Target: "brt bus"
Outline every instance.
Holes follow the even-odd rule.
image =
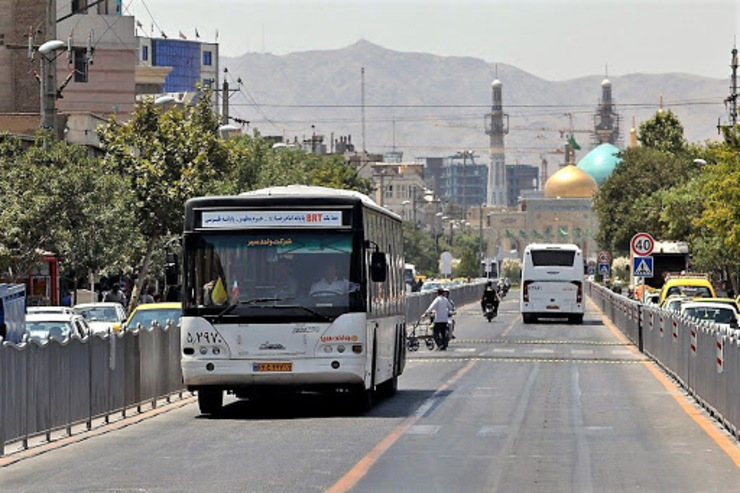
[[[350,405],[360,411],[370,408],[375,392],[393,396],[405,364],[405,303],[403,243],[400,217],[360,193],[320,187],[295,185],[257,190],[233,196],[195,198],[186,202],[183,242],[183,309],[181,325],[181,366],[186,388],[196,392],[202,414],[217,414],[222,407],[224,390],[239,398],[266,397],[275,392],[314,391],[341,392]],[[330,263],[346,290],[313,289]]]
[[[525,324],[535,322],[539,318],[568,318],[569,322],[579,324],[583,323],[584,309],[583,289],[584,275],[584,264],[581,250],[576,244],[530,244],[525,248],[522,265],[520,310]]]

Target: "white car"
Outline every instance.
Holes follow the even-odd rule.
[[[67,306],[29,306],[25,309],[28,314],[50,313],[61,314],[73,314],[74,312],[72,308]]]
[[[685,302],[681,305],[681,315],[689,317],[697,320],[709,322],[715,324],[721,328],[734,330],[738,330],[738,320],[736,311],[729,305],[722,303],[697,301]]]
[[[87,323],[83,317],[79,315],[66,313],[31,313],[26,315],[25,330],[24,339],[42,341],[53,339],[63,341],[74,335],[81,338],[85,337],[90,333],[90,329]]]
[[[126,311],[120,303],[114,302],[98,302],[96,303],[87,303],[75,305],[73,309],[75,313],[82,316],[88,324],[92,333],[104,333],[113,332],[115,325],[120,325],[126,320],[127,316]]]

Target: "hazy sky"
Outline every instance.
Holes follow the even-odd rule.
[[[202,40],[213,40],[218,29],[221,56],[237,56],[247,52],[267,52],[279,55],[297,51],[338,49],[364,39],[393,50],[476,57],[491,62],[507,63],[549,80],[560,80],[603,73],[607,64],[609,74],[682,72],[718,78],[729,78],[730,51],[740,28],[740,0],[431,0],[343,0],[335,1],[303,0],[124,0],[125,15],[136,15],[149,35],[153,23],[157,34],[162,30],[170,37],[177,37],[179,30],[191,39],[197,28]]]

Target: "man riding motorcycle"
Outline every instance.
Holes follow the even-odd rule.
[[[491,305],[493,308],[494,315],[498,315],[497,314],[500,298],[497,289],[493,285],[492,281],[488,281],[484,289],[481,299],[481,308],[484,316],[486,312],[486,305]]]

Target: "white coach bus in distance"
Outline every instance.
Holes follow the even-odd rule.
[[[381,207],[365,195],[356,192],[319,187],[296,185],[263,189],[232,196],[194,198],[186,202],[183,241],[183,309],[181,323],[181,365],[185,386],[196,393],[202,414],[217,414],[222,408],[224,391],[242,398],[266,398],[282,392],[316,391],[339,392],[351,409],[363,411],[371,406],[374,392],[392,396],[405,364],[405,303],[403,243],[400,217]]]
[[[525,249],[523,259],[520,298],[520,310],[525,324],[535,322],[539,318],[566,318],[572,323],[581,324],[584,316],[584,266],[581,248],[574,244],[530,244]]]

